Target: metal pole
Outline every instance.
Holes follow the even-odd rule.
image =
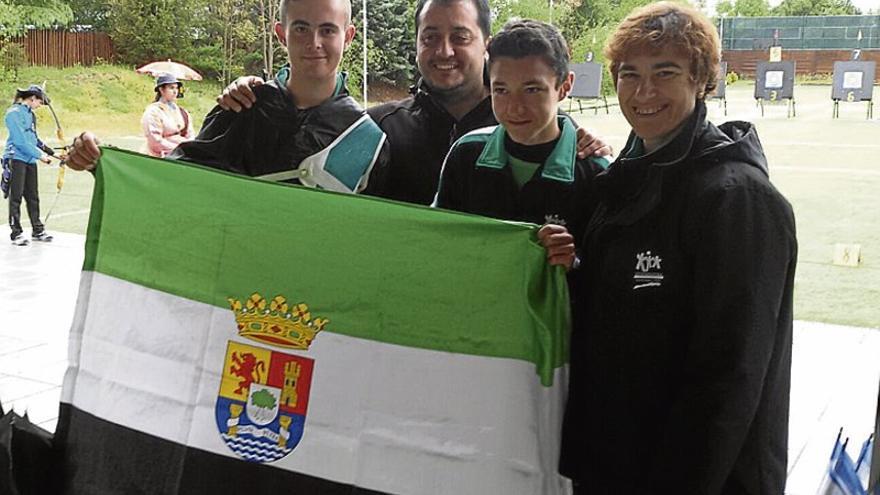
[[[368,54],[367,31],[367,0],[363,0],[362,5],[363,44],[363,79],[362,83],[363,99],[363,107],[366,109],[368,105],[368,87],[367,83],[368,75],[367,58]]]
[[[549,10],[550,8],[549,15],[549,23],[552,24],[553,22],[553,0],[549,0]]]
[[[880,495],[880,392],[878,392],[878,404],[875,419],[875,425],[873,445],[872,458],[870,469],[868,491],[867,490],[868,495]]]

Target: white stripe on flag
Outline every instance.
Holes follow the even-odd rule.
[[[270,466],[387,492],[546,494],[561,493],[565,482],[556,474],[562,408],[567,382],[567,369],[557,369],[553,387],[542,387],[532,362],[467,355],[413,348],[348,337],[326,331],[318,335],[308,352],[276,349],[315,360],[303,439],[293,452]],[[238,338],[232,311],[177,297],[98,273],[84,272],[77,314],[71,334],[70,368],[65,379],[62,401],[105,420],[178,443],[236,458],[224,443],[216,426],[215,407],[228,340],[264,348],[268,346]]]

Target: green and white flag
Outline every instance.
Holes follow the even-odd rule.
[[[384,201],[259,181],[178,162],[155,159],[105,148],[97,174],[77,310],[70,338],[70,367],[65,378],[57,438],[63,449],[65,493],[311,493],[562,494],[568,485],[557,473],[562,414],[567,384],[568,298],[563,272],[548,265],[532,226]]]

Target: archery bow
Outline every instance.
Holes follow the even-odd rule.
[[[44,223],[48,223],[50,217],[58,201],[59,196],[64,184],[65,172],[65,161],[67,156],[68,146],[62,145],[61,150],[61,156],[59,159],[59,169],[56,184],[56,194],[52,204],[46,216]],[[50,103],[46,102],[46,105],[49,109],[53,117],[56,127],[56,137],[60,140],[61,144],[65,142],[63,129],[59,119],[54,109]],[[45,92],[46,81],[43,82],[43,89]]]

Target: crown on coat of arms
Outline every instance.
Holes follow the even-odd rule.
[[[304,303],[289,305],[285,297],[281,295],[275,296],[270,302],[256,291],[243,303],[237,299],[227,298],[236,319],[239,335],[246,338],[288,348],[307,350],[317,334],[324,329],[329,320],[325,318],[312,318],[308,306]]]

